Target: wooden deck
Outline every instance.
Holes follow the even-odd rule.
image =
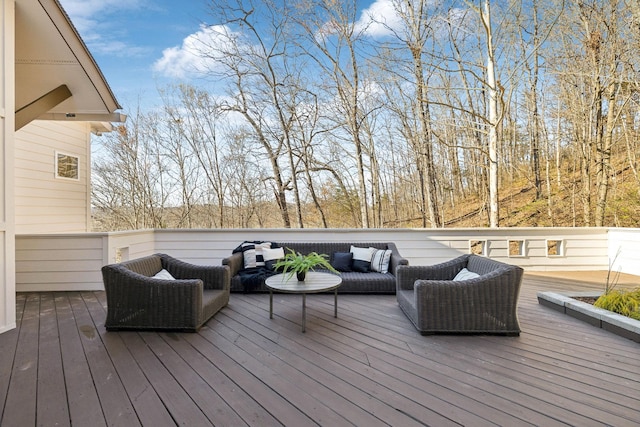
[[[307,333],[300,331],[301,302],[300,295],[274,294],[274,320],[269,320],[268,294],[232,294],[230,303],[197,334],[105,332],[106,301],[103,292],[22,293],[17,295],[18,328],[0,335],[0,420],[2,427],[42,425],[109,426],[207,426],[275,425],[374,426],[524,425],[631,426],[640,425],[640,345],[537,304],[536,295],[538,290],[603,289],[599,284],[584,284],[584,280],[602,283],[603,273],[565,276],[526,275],[518,307],[522,331],[521,337],[471,336],[420,336],[402,313],[393,296],[340,295],[338,319],[333,317],[333,295],[312,295],[307,298]]]

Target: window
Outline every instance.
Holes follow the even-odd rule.
[[[525,256],[525,241],[523,240],[509,240],[508,243],[508,256],[511,257],[516,257]]]
[[[477,255],[486,256],[486,240],[470,240],[469,243],[469,253]]]
[[[56,178],[79,180],[79,157],[59,152],[55,152],[55,174]]]
[[[556,257],[563,256],[563,240],[559,239],[547,239],[546,242],[546,249],[547,257]]]

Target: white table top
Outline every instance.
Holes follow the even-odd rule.
[[[268,288],[282,292],[293,293],[315,293],[333,290],[341,285],[342,281],[341,276],[332,273],[314,272],[310,271],[306,275],[305,281],[301,282],[298,281],[295,274],[291,275],[289,273],[283,274],[277,274],[266,279],[265,283]]]

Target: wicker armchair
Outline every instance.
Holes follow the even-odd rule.
[[[519,335],[520,329],[516,309],[523,273],[522,268],[475,255],[467,254],[447,262],[430,266],[399,266],[397,270],[397,299],[401,308],[421,334],[448,333],[465,333]],[[452,280],[464,268],[479,274],[479,277],[457,281]]]
[[[225,266],[200,266],[187,263],[164,254],[157,254],[133,260],[104,266],[102,272],[107,299],[107,315],[105,326],[108,331],[133,329],[196,331],[217,312],[228,303],[230,292],[230,279],[229,268]],[[152,277],[163,269],[167,270],[176,280],[166,280]]]

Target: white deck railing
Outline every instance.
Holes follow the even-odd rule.
[[[30,235],[16,235],[16,291],[98,290],[103,288],[100,269],[103,265],[121,260],[132,259],[157,252],[163,252],[192,263],[218,265],[237,245],[246,240],[294,241],[394,242],[403,256],[413,265],[426,265],[438,263],[470,251],[470,244],[480,242],[484,255],[497,260],[521,266],[529,271],[564,271],[607,270],[611,266],[614,271],[640,275],[640,229],[602,228],[466,228],[462,229],[314,229],[148,230],[124,232]]]

